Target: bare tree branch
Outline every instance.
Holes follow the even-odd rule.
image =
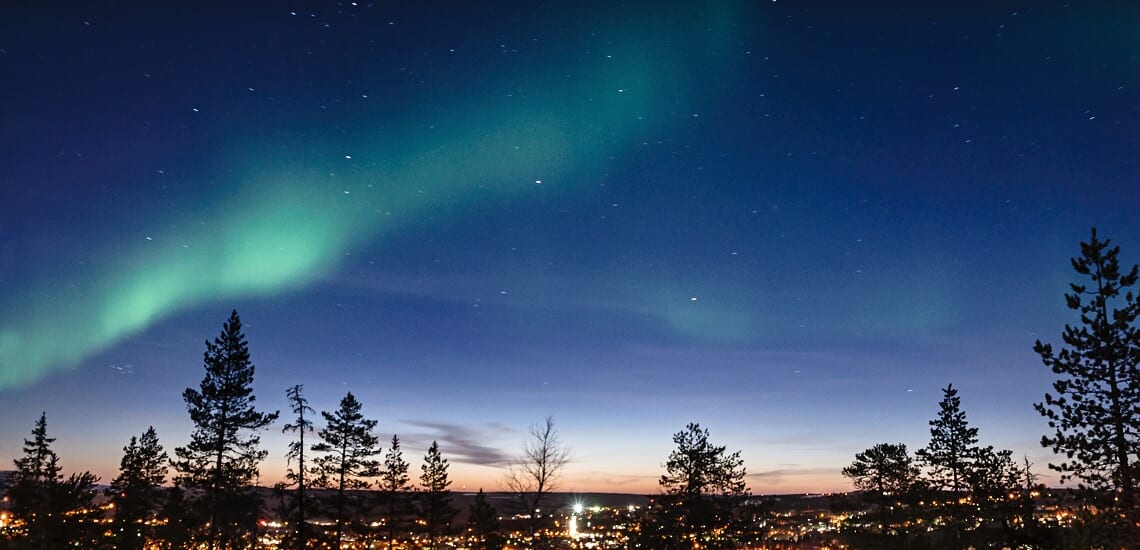
[[[570,449],[560,441],[553,416],[547,416],[543,422],[531,426],[529,432],[530,436],[523,444],[521,454],[510,462],[504,477],[504,485],[514,495],[521,512],[528,516],[532,547],[537,544],[537,538],[539,521],[543,514],[542,506],[550,501],[550,495],[559,488],[559,482],[563,468],[570,460]]]

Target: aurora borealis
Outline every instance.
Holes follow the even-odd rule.
[[[606,62],[601,68],[565,66],[580,75],[570,86],[550,77],[531,84],[537,97],[507,107],[466,103],[482,94],[436,106],[428,117],[447,121],[439,131],[423,133],[421,121],[381,119],[356,131],[352,139],[318,140],[293,145],[304,161],[270,151],[245,151],[253,160],[225,179],[233,193],[202,207],[211,211],[209,224],[188,234],[179,230],[155,243],[151,236],[122,252],[126,262],[80,280],[68,278],[60,283],[68,288],[35,286],[11,307],[0,337],[0,386],[14,387],[33,382],[50,369],[65,366],[132,335],[177,310],[218,299],[280,292],[306,284],[337,267],[338,257],[360,242],[380,240],[430,214],[441,215],[476,204],[489,185],[505,196],[524,194],[547,178],[547,186],[571,186],[575,167],[592,165],[630,140],[638,126],[652,127],[639,113],[653,112],[652,97],[667,80],[688,80],[697,74],[692,61],[684,60],[683,49],[705,46],[693,38],[662,29],[644,32],[629,44],[621,34],[603,42],[617,51],[669,51],[670,65],[634,53],[629,59]],[[714,35],[730,33],[731,14],[715,20],[725,29],[709,29]],[[72,336],[69,346],[60,347],[55,332],[61,329]],[[52,304],[73,291],[66,314]],[[174,226],[192,226],[193,220],[182,220]],[[161,227],[169,222],[160,219],[152,222]]]
[[[214,336],[231,307],[242,313],[258,373],[254,388],[265,407],[284,408],[283,388],[303,383],[319,410],[351,388],[386,433],[399,432],[411,448],[437,437],[464,484],[494,486],[495,467],[513,452],[527,424],[553,413],[576,453],[567,488],[651,491],[673,431],[696,420],[745,456],[754,491],[842,489],[838,471],[856,451],[883,440],[921,447],[942,386],[953,381],[984,441],[1047,462],[1036,442],[1044,425],[1031,408],[1050,378],[1029,348],[1035,338],[1056,340],[1068,317],[1061,295],[1070,277],[1068,260],[1092,225],[1121,245],[1126,263],[1140,262],[1137,31],[1119,23],[1140,16],[1133,7],[987,5],[890,10],[783,1],[663,7],[662,3],[468,6],[319,2],[236,6],[96,4],[64,11],[13,7],[0,25],[0,76],[5,84],[0,140],[0,460],[13,456],[39,410],[45,410],[67,468],[91,468],[108,480],[125,439],[153,423],[170,448],[185,439],[188,421],[178,394],[201,377],[201,341]],[[277,475],[284,447],[273,430],[264,477]]]

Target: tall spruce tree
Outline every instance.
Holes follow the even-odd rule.
[[[1081,256],[1071,259],[1072,267],[1084,281],[1070,284],[1071,293],[1065,293],[1067,307],[1079,313],[1079,325],[1065,325],[1062,335],[1064,346],[1058,351],[1050,344],[1037,341],[1033,349],[1058,378],[1053,384],[1055,394],[1046,392],[1044,402],[1035,404],[1035,409],[1046,418],[1053,434],[1042,437],[1041,444],[1064,458],[1059,463],[1050,463],[1049,467],[1061,473],[1062,482],[1076,478],[1088,491],[1086,495],[1117,497],[1098,500],[1098,505],[1123,508],[1134,524],[1140,521],[1140,487],[1140,326],[1136,323],[1140,312],[1140,301],[1132,289],[1138,281],[1138,265],[1125,272],[1120,271],[1119,247],[1111,246],[1109,239],[1100,240],[1094,227],[1089,242],[1080,244]]]
[[[380,473],[380,487],[384,500],[384,510],[388,550],[392,549],[401,530],[409,510],[408,493],[410,489],[410,479],[408,475],[409,464],[403,457],[398,435],[393,435],[390,447],[385,455],[382,469]]]
[[[257,432],[276,420],[279,413],[264,413],[255,409],[252,386],[255,370],[241,326],[240,318],[235,310],[224,324],[220,335],[212,342],[207,341],[204,356],[205,375],[199,389],[187,388],[182,394],[194,427],[189,445],[176,448],[174,466],[179,473],[175,481],[195,497],[207,522],[206,543],[210,549],[246,547],[250,545],[255,535],[260,499],[252,486],[258,475],[258,466],[268,452],[259,448],[260,438]]]
[[[113,480],[107,492],[114,504],[114,523],[115,547],[121,550],[137,550],[146,547],[148,541],[154,539],[152,523],[147,522],[156,516],[162,504],[162,492],[161,485],[165,482],[168,471],[168,456],[159,442],[155,429],[152,425],[138,437],[132,436],[124,448],[118,476]]]
[[[98,478],[89,472],[76,473],[64,478],[59,456],[50,448],[55,439],[47,436],[46,413],[42,413],[32,430],[32,439],[24,439],[23,457],[13,460],[16,469],[14,482],[8,493],[11,513],[25,524],[25,536],[12,542],[11,548],[45,550],[68,547],[97,548],[101,546],[101,531],[93,520],[101,514],[93,505],[97,492],[95,488]]]
[[[978,447],[978,428],[969,426],[965,413],[961,408],[961,401],[957,390],[951,384],[943,389],[944,397],[939,403],[940,409],[936,419],[929,421],[931,438],[927,446],[915,452],[921,463],[927,467],[927,477],[935,489],[951,493],[952,498],[957,499],[959,494],[965,493],[969,488],[969,482]]]
[[[424,529],[428,537],[428,550],[435,550],[437,537],[450,531],[451,524],[458,512],[454,506],[451,492],[449,488],[451,484],[448,474],[449,462],[442,456],[437,442],[433,441],[424,458],[424,462],[421,467],[420,486],[422,490],[419,494],[421,520],[425,522]]]
[[[286,389],[286,396],[296,420],[283,426],[283,433],[295,433],[298,438],[289,443],[286,454],[288,467],[285,478],[285,487],[294,489],[287,502],[285,513],[286,519],[295,526],[288,542],[294,542],[297,550],[304,550],[307,546],[308,533],[306,491],[310,482],[305,476],[307,472],[305,435],[314,431],[312,419],[306,418],[306,413],[315,413],[302,393],[303,385],[296,385]]]
[[[962,531],[967,526],[968,500],[972,479],[981,449],[978,445],[978,428],[970,426],[962,409],[957,390],[950,384],[943,390],[944,396],[940,403],[938,416],[929,422],[931,438],[927,446],[916,452],[918,459],[926,468],[926,478],[931,488],[938,493],[947,517],[952,545],[960,545],[962,541]]]
[[[360,505],[359,499],[353,497],[353,491],[370,488],[371,482],[366,479],[379,474],[379,463],[374,457],[380,453],[379,440],[373,433],[378,421],[364,418],[361,410],[362,404],[348,391],[335,412],[321,411],[327,425],[318,432],[321,442],[313,446],[312,450],[322,454],[314,460],[318,486],[334,490],[330,500],[326,502],[328,511],[335,524],[335,545],[339,549],[346,528],[354,518]]]
[[[50,548],[49,536],[54,527],[49,520],[53,503],[51,499],[55,488],[62,480],[61,468],[58,455],[50,448],[55,439],[47,436],[45,411],[36,422],[32,431],[32,439],[24,439],[23,457],[13,461],[16,468],[15,481],[9,493],[12,515],[25,523],[26,540],[23,545],[28,548]]]

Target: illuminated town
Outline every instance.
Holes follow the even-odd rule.
[[[457,528],[437,537],[433,544],[414,529],[390,542],[383,536],[384,520],[368,522],[364,535],[349,536],[340,545],[341,550],[371,550],[385,549],[414,550],[445,548],[454,550],[547,548],[568,549],[611,549],[656,548],[638,541],[639,530],[653,497],[634,495],[604,494],[567,495],[556,495],[565,504],[544,517],[542,530],[533,538],[525,528],[530,516],[520,514],[495,516],[499,526],[491,535],[478,533],[467,517],[460,516]],[[761,511],[753,519],[748,540],[713,532],[704,541],[695,541],[691,548],[722,548],[784,550],[813,550],[859,548],[848,541],[851,532],[883,529],[871,508],[865,506],[859,493],[756,496],[753,501]],[[1087,511],[1078,505],[1070,492],[1033,490],[1029,495],[1032,513],[1024,518],[1018,518],[1018,528],[1025,528],[1021,521],[1028,520],[1042,530],[1058,532],[1072,527],[1074,519]],[[289,532],[296,527],[268,515],[258,520],[256,549],[265,550],[285,549]],[[921,514],[901,523],[884,526],[893,531],[932,532],[946,524],[934,504]],[[99,526],[104,545],[114,540],[114,504],[106,500],[94,509],[95,517],[82,520]],[[336,546],[327,539],[335,524],[325,519],[313,519],[308,522],[315,536],[307,548],[331,549]],[[0,509],[0,533],[10,536],[23,528],[22,521],[13,521],[6,509],[6,497]],[[510,507],[513,495],[494,493],[487,497],[505,508]],[[168,525],[168,519],[156,517],[144,522],[155,533]],[[156,550],[171,546],[156,538],[143,547]],[[457,502],[469,503],[475,494],[456,494]],[[1010,501],[1021,500],[1025,495],[1009,494]],[[413,519],[410,525],[423,527],[423,520]],[[209,548],[208,544],[202,543],[191,548]]]

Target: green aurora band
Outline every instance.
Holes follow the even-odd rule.
[[[196,228],[191,235],[159,236],[121,254],[117,264],[83,276],[67,274],[7,298],[0,316],[0,390],[23,387],[60,368],[77,366],[83,359],[141,331],[173,313],[211,301],[272,294],[298,289],[337,268],[338,261],[355,246],[414,231],[418,224],[461,212],[488,198],[521,200],[535,192],[536,179],[567,193],[578,175],[593,171],[646,134],[669,132],[669,102],[700,103],[705,79],[730,77],[732,53],[738,51],[736,11],[723,6],[709,8],[704,20],[654,18],[652,22],[598,34],[597,47],[615,53],[611,59],[598,54],[585,61],[571,53],[528,71],[522,84],[529,94],[511,101],[453,104],[439,100],[432,120],[448,121],[431,130],[420,121],[378,121],[370,133],[344,144],[306,142],[303,154],[259,150],[259,145],[236,143],[230,148],[256,160],[238,171],[230,184],[233,195],[194,216],[154,225]],[[346,151],[353,151],[333,177],[325,167],[346,157]]]

